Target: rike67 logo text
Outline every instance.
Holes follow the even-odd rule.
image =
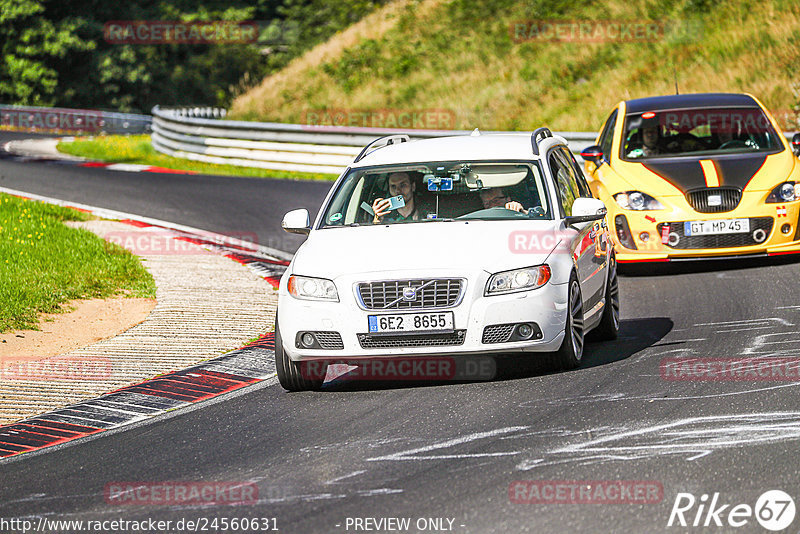
[[[699,499],[690,493],[678,493],[674,503],[667,523],[668,527],[676,526],[685,527],[713,527],[738,528],[748,525],[752,528],[754,519],[762,527],[770,531],[781,531],[790,526],[794,519],[796,511],[794,500],[786,493],[780,490],[769,490],[760,495],[753,506],[745,503],[734,504],[724,502],[719,493],[701,495]]]

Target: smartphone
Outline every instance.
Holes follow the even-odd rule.
[[[388,209],[391,211],[405,206],[405,202],[402,194],[394,197],[389,198],[390,204]]]

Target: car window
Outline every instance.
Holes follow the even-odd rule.
[[[783,145],[764,112],[758,107],[743,108],[677,109],[628,114],[625,119],[624,136],[621,151],[621,158],[629,160],[638,160],[654,157],[664,158],[691,155],[705,156],[709,155],[756,152],[773,152],[783,150]]]
[[[328,227],[369,224],[389,224],[458,219],[518,219],[523,218],[552,219],[553,213],[547,201],[548,197],[546,183],[537,162],[505,162],[439,161],[411,164],[353,169],[343,179],[324,211],[321,226]]]
[[[616,124],[617,114],[616,108],[609,117],[604,127],[603,132],[600,138],[599,145],[603,154],[603,160],[610,161],[611,150],[613,141],[613,136]]]
[[[564,147],[559,149],[562,157],[567,161],[573,172],[574,178],[577,185],[581,197],[592,197],[592,194],[584,175],[573,154],[566,148]]]
[[[568,216],[572,214],[572,206],[576,198],[580,196],[579,188],[575,179],[574,171],[559,152],[556,148],[550,154],[548,160],[556,187],[560,205],[561,216]]]

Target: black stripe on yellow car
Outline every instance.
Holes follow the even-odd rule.
[[[740,187],[743,191],[750,181],[760,170],[764,165],[767,159],[767,155],[761,154],[737,154],[735,158],[715,158],[714,161],[721,179],[722,184],[731,186]]]
[[[643,163],[644,167],[668,182],[681,191],[685,193],[689,190],[706,187],[705,176],[702,168],[697,160],[689,161],[653,162]]]
[[[736,158],[723,157],[703,160],[682,160],[670,161],[662,160],[643,163],[646,168],[685,193],[691,190],[710,187],[729,186],[744,189],[750,181],[765,163],[767,156],[759,154],[736,154]]]

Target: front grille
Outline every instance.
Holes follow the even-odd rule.
[[[486,344],[501,343],[507,342],[510,338],[516,325],[514,324],[506,324],[502,325],[493,325],[487,326],[484,330],[482,338],[482,343]]]
[[[391,309],[440,308],[452,307],[458,302],[463,286],[463,279],[447,278],[445,279],[417,279],[367,282],[358,284],[358,293],[364,308],[380,310]],[[412,296],[406,295],[404,300],[404,288],[418,288]]]
[[[746,233],[725,234],[715,235],[685,236],[684,231],[684,222],[670,222],[670,233],[677,234],[678,242],[664,245],[673,249],[705,249],[752,246],[765,243],[768,239],[773,227],[773,219],[769,217],[750,218],[750,231]],[[760,241],[755,240],[753,234],[757,230],[763,230],[764,239]],[[657,227],[660,235],[665,223],[661,223]]]
[[[451,333],[437,334],[403,335],[404,336],[378,336],[367,334],[357,334],[358,339],[362,348],[367,349],[408,348],[419,347],[442,346],[450,346],[463,345],[465,338],[466,330],[457,330]]]
[[[321,348],[329,350],[339,350],[344,349],[342,338],[339,332],[332,332],[316,331],[318,332],[313,332]]]
[[[687,201],[694,210],[701,213],[720,213],[734,210],[738,205],[741,200],[742,194],[741,190],[735,188],[717,187],[692,191],[686,194]],[[719,205],[711,205],[709,201],[709,196],[719,196]]]

